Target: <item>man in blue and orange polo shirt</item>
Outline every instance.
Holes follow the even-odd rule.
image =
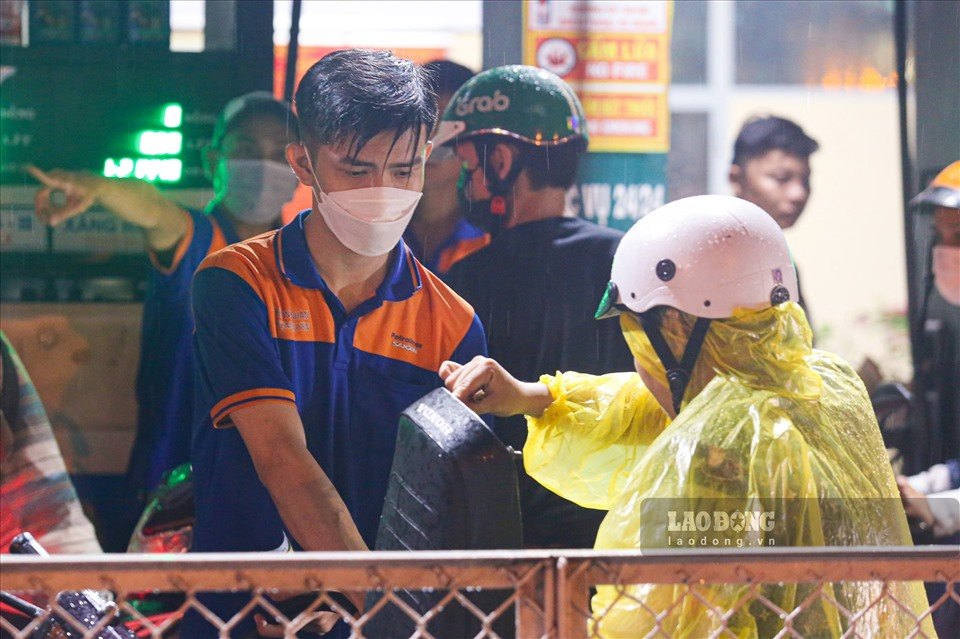
[[[415,259],[400,238],[422,193],[424,163],[432,148],[427,139],[437,117],[436,101],[420,68],[387,52],[348,50],[327,54],[306,73],[295,95],[303,142],[287,146],[287,160],[302,183],[314,189],[314,205],[281,229],[237,244],[206,258],[195,277],[193,290],[198,413],[192,440],[197,512],[194,551],[365,550],[374,543],[392,461],[400,412],[424,394],[442,385],[437,372],[444,359],[465,362],[485,353],[485,336],[474,310]],[[224,620],[250,599],[222,595],[204,600]],[[185,619],[184,637],[216,636],[214,629],[196,614]]]
[[[210,144],[200,152],[204,170],[213,187],[213,198],[204,211],[186,209],[151,184],[138,179],[115,179],[82,172],[28,170],[43,185],[36,197],[36,213],[46,222],[54,226],[95,206],[101,206],[121,220],[140,228],[152,266],[144,306],[140,359],[136,388],[138,410],[136,439],[131,456],[127,484],[132,493],[143,497],[157,486],[163,473],[189,460],[190,433],[194,410],[192,335],[193,322],[190,310],[190,282],[201,261],[208,255],[235,242],[279,227],[281,206],[292,197],[297,182],[285,160],[285,146],[299,137],[298,123],[289,104],[263,92],[254,92],[229,100],[215,124]],[[131,530],[139,514],[138,501],[129,505]],[[58,207],[51,196],[56,190],[65,194],[65,202]]]

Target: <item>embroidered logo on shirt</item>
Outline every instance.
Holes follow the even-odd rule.
[[[308,311],[292,311],[277,309],[277,325],[279,330],[298,331],[311,331],[311,326],[309,320],[310,315]]]
[[[419,352],[423,348],[423,344],[416,341],[412,338],[406,337],[394,332],[391,332],[392,344],[393,347],[400,348],[415,354]]]

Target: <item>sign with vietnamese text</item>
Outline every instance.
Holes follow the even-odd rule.
[[[524,4],[525,37],[523,62],[555,72],[575,88],[583,103],[591,139],[591,152],[666,152],[669,146],[669,117],[667,105],[667,88],[669,81],[669,47],[672,4],[667,0],[598,1],[594,0],[526,0]]]

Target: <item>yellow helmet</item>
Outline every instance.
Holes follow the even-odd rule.
[[[926,189],[911,200],[911,205],[928,204],[953,208],[960,208],[960,160],[949,165],[938,174]]]

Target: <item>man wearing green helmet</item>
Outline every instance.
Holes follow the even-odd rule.
[[[478,74],[457,91],[443,115],[433,144],[453,146],[462,164],[458,192],[465,219],[491,233],[491,245],[455,264],[449,273],[449,284],[473,306],[486,329],[490,354],[516,377],[529,379],[561,370],[582,370],[594,373],[632,370],[632,357],[618,327],[595,322],[582,300],[602,297],[621,233],[565,214],[567,191],[573,186],[581,156],[586,152],[588,138],[583,108],[573,90],[560,77],[539,68],[515,65],[495,68]],[[521,472],[520,485],[525,545],[529,547],[591,547],[604,511],[584,509],[555,495]],[[496,428],[502,440],[519,450],[526,439],[526,423],[521,417],[497,419]]]

